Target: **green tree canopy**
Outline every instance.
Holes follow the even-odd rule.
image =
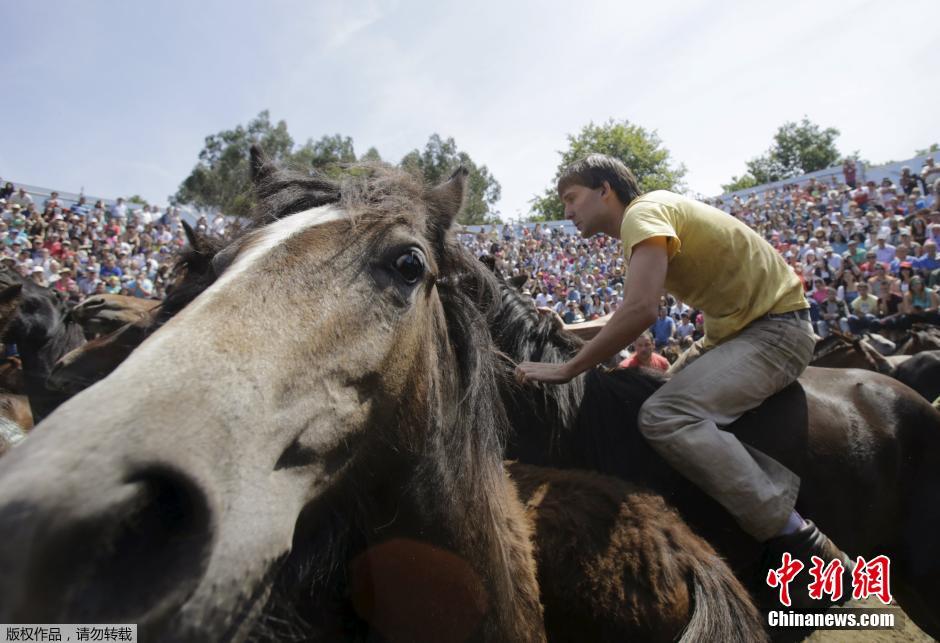
[[[746,162],[747,171],[742,177],[732,177],[731,183],[721,186],[728,192],[790,178],[829,167],[838,163],[842,157],[834,142],[841,132],[833,127],[823,128],[804,117],[801,122],[787,122],[780,126],[774,136],[773,144],[766,153]]]
[[[246,126],[241,125],[206,137],[198,162],[172,199],[176,203],[186,203],[202,208],[218,209],[230,215],[246,215],[252,206],[249,166],[249,151],[252,143],[259,143],[271,160],[292,167],[314,169],[335,177],[342,173],[344,164],[355,163],[357,159],[352,138],[338,134],[322,136],[318,141],[310,140],[296,148],[283,120],[273,124],[267,111],[263,111]],[[433,134],[423,150],[415,149],[403,158],[400,166],[431,184],[443,182],[461,164],[469,170],[467,200],[459,221],[466,224],[494,222],[500,220],[494,206],[500,196],[500,186],[485,165],[477,165],[466,152],[458,150],[453,138],[442,139],[438,134]],[[378,150],[372,146],[359,160],[366,162],[382,162]]]
[[[375,147],[371,147],[358,159],[362,162],[369,162],[376,163],[382,161],[381,157],[378,151]]]
[[[190,174],[183,182],[173,198],[174,202],[191,204],[201,208],[217,208],[228,214],[244,216],[251,208],[249,169],[249,148],[254,143],[259,143],[271,160],[282,162],[292,161],[294,143],[287,130],[287,123],[282,120],[275,124],[270,121],[269,111],[264,110],[246,126],[239,125],[231,130],[226,130],[206,137],[203,149],[199,155],[199,161]]]
[[[612,119],[598,126],[591,122],[576,135],[568,135],[569,149],[559,153],[561,157],[552,185],[548,187],[543,195],[535,197],[531,202],[531,220],[552,220],[564,218],[564,209],[556,189],[557,180],[567,166],[591,153],[601,153],[620,159],[635,175],[643,192],[659,189],[680,190],[684,188],[682,180],[687,170],[681,163],[674,167],[671,165],[670,152],[664,147],[656,131],[649,131],[628,121],[616,121]]]
[[[320,171],[330,174],[337,173],[339,164],[352,163],[357,161],[352,138],[343,136],[338,133],[331,136],[326,135],[314,143],[311,138],[292,155],[292,162],[299,167],[312,167]]]
[[[499,222],[499,216],[493,207],[500,197],[501,186],[485,165],[477,165],[467,153],[459,150],[453,138],[443,139],[436,133],[431,135],[424,149],[411,151],[402,159],[400,166],[431,185],[435,185],[447,179],[456,168],[462,165],[469,170],[465,203],[458,221],[463,224],[469,225]]]

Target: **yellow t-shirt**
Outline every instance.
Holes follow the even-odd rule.
[[[797,276],[773,247],[738,219],[718,209],[671,192],[660,190],[639,196],[627,206],[621,227],[624,257],[628,264],[634,246],[651,237],[666,236],[669,261],[665,283],[666,290],[692,306],[703,311],[705,318],[705,345],[714,346],[731,337],[754,320],[768,313],[782,313],[808,308],[802,285]]]

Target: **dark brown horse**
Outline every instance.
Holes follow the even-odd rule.
[[[774,457],[802,477],[797,511],[813,520],[851,555],[890,555],[894,595],[919,626],[934,637],[940,633],[940,508],[934,500],[940,493],[940,413],[901,383],[873,372],[810,367],[798,381],[727,428],[744,442]],[[511,375],[513,363],[525,360],[558,362],[569,358],[581,347],[581,340],[563,331],[552,316],[540,316],[521,295],[499,281],[481,266],[465,276],[466,287],[487,315],[496,344],[509,357],[501,387],[513,427],[509,456],[535,464],[593,469],[638,482],[663,494],[695,529],[717,548],[755,591],[760,590],[767,571],[760,563],[763,549],[742,532],[723,509],[671,469],[648,445],[637,430],[637,414],[643,402],[660,386],[662,379],[637,370],[592,371],[563,386],[517,387]]]
[[[147,640],[239,640],[246,637],[282,639],[291,633],[330,640],[379,636],[389,640],[542,641],[544,634],[529,533],[522,506],[502,467],[502,437],[506,430],[485,321],[448,278],[453,252],[449,229],[462,198],[464,171],[433,191],[394,171],[377,169],[342,186],[301,173],[280,172],[256,157],[253,164],[258,180],[258,225],[215,258],[200,287],[174,290],[181,299],[202,291],[151,336],[109,376],[59,407],[33,436],[0,460],[0,620],[7,622],[137,622]]]
[[[932,404],[940,395],[940,351],[925,350],[913,355],[899,355],[883,356],[862,338],[852,338],[836,334],[833,334],[819,342],[811,365],[820,367],[837,368],[858,368],[875,371],[892,377],[908,386]]]
[[[538,575],[548,635],[553,641],[675,641],[757,641],[765,639],[762,620],[746,591],[710,546],[694,534],[660,495],[613,477],[585,471],[551,469],[514,462],[507,465],[534,528]]]
[[[151,332],[151,321],[149,317],[125,325],[114,331],[91,340],[69,352],[56,362],[47,380],[47,386],[70,395],[74,395],[107,376],[125,360],[130,353],[138,347]]]
[[[34,419],[37,423],[67,399],[68,395],[50,388],[47,384],[47,379],[56,361],[85,341],[80,325],[70,318],[67,305],[52,291],[25,280],[15,273],[5,268],[0,270],[0,288],[19,287],[18,305],[2,336],[4,342],[16,344],[23,367],[25,392],[29,399]]]
[[[857,368],[879,372],[886,375],[891,375],[895,366],[884,356],[860,337],[851,337],[832,331],[827,337],[817,342],[811,364],[813,366],[827,368]]]
[[[111,333],[129,324],[145,325],[149,324],[156,308],[160,305],[160,301],[135,297],[112,294],[101,294],[91,296],[71,309],[71,318],[82,326],[87,338],[91,339],[101,335]]]

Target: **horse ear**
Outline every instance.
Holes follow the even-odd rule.
[[[194,230],[185,220],[181,220],[189,246],[197,251],[199,248],[199,240]]]
[[[270,162],[267,156],[259,145],[255,143],[250,146],[250,157],[249,161],[250,167],[250,176],[252,184],[256,185],[265,177],[273,171],[274,167]]]
[[[521,290],[521,289],[529,279],[528,275],[523,274],[521,275],[515,276],[509,279],[509,283],[517,290]]]
[[[462,206],[466,183],[469,172],[466,167],[460,165],[451,175],[447,181],[431,190],[429,200],[432,205],[432,212],[440,229],[447,231],[452,226]]]
[[[20,295],[22,288],[22,284],[14,284],[0,290],[0,303],[5,303],[11,301]]]

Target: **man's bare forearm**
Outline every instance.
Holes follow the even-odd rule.
[[[584,345],[577,355],[569,363],[573,377],[590,369],[607,360],[631,343],[643,332],[648,329],[655,319],[655,314],[647,309],[636,308],[624,306],[611,315],[607,322],[594,338]]]

